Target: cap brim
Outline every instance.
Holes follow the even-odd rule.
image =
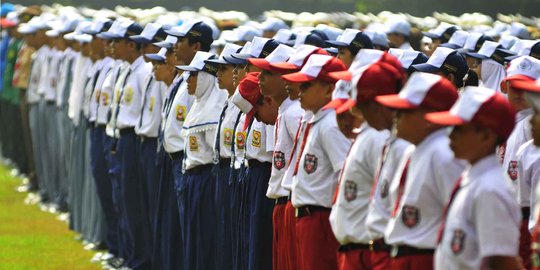
[[[331,72],[328,73],[328,76],[332,78],[332,79],[339,80],[351,81],[353,77],[353,75],[350,71],[346,70],[345,71],[341,71]]]
[[[442,47],[450,48],[456,50],[457,50],[463,47],[461,47],[458,45],[450,43],[446,43],[439,45]]]
[[[194,67],[187,65],[179,65],[181,66],[176,66],[176,69],[187,71],[194,72],[202,71]]]
[[[426,63],[424,63],[420,64],[412,65],[412,68],[417,71],[429,73],[433,73],[439,71],[439,68],[436,67],[430,64]]]
[[[522,56],[520,55],[514,55],[510,56],[503,58],[507,61],[511,61],[520,57]]]
[[[162,41],[160,42],[156,42],[152,44],[154,45],[161,48],[171,48],[173,45],[174,44],[167,41]]]
[[[356,100],[352,99],[347,99],[349,100],[345,100],[345,101],[340,107],[336,109],[336,113],[340,114],[341,113],[348,111],[352,108],[357,104]]]
[[[387,107],[395,109],[412,109],[420,107],[411,103],[407,100],[402,98],[398,95],[397,94],[393,94],[391,95],[384,95],[375,97],[375,100],[384,106]]]
[[[454,126],[466,124],[466,121],[457,116],[453,115],[448,111],[443,111],[445,112],[438,112],[428,113],[425,115],[425,119],[430,122],[438,125],[445,126]]]
[[[270,64],[266,59],[262,58],[248,58],[247,61],[251,64],[263,70],[268,71],[273,71],[270,66]]]
[[[204,60],[205,63],[209,63],[221,65],[227,65],[232,63],[229,63],[223,59],[212,59],[210,60]]]
[[[145,57],[152,60],[156,61],[160,61],[162,62],[166,60],[166,58],[158,54],[145,54]]]
[[[248,63],[246,59],[238,59],[231,56],[223,56],[224,60],[230,64],[239,65],[244,65]]]
[[[249,54],[232,54],[231,57],[240,60],[246,60],[246,62],[248,58],[253,58],[253,56]]]
[[[101,33],[96,35],[96,37],[103,39],[109,40],[119,38],[120,36],[107,32],[103,32]]]
[[[316,79],[316,77],[312,77],[303,73],[299,72],[295,72],[295,73],[288,74],[280,76],[285,80],[291,82],[300,83],[305,82],[312,81]]]
[[[330,54],[336,55],[338,54],[338,50],[337,49],[332,47],[327,47],[329,48],[324,48],[325,51]]]
[[[484,55],[473,52],[468,52],[466,53],[464,54],[466,55],[474,58],[481,59],[486,59],[490,58]]]
[[[438,35],[428,32],[423,32],[424,36],[426,36],[432,39],[441,39],[441,37],[442,36]]]
[[[347,47],[351,44],[344,43],[346,42],[334,41],[326,41],[325,43],[330,46],[333,47]]]
[[[128,38],[134,41],[134,42],[144,44],[148,44],[153,42],[153,40],[145,38],[145,37],[138,35],[133,35],[135,36],[131,36]]]
[[[170,30],[165,30],[165,33],[172,36],[181,37],[183,37],[187,34],[179,32],[172,29],[168,29]]]
[[[274,63],[269,65],[275,70],[282,73],[290,71],[297,71],[301,69],[301,67],[297,67],[297,66],[291,63],[287,62],[283,62],[279,63]]]
[[[337,98],[332,100],[324,106],[323,105],[323,109],[336,109],[336,113],[337,111],[337,109],[341,107],[345,103],[349,100],[347,99]]]
[[[513,81],[511,81],[510,84],[512,88],[530,92],[535,92],[540,93],[540,85],[536,84],[535,81],[515,80]]]

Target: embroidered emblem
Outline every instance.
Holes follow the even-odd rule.
[[[186,108],[186,106],[178,105],[176,107],[176,120],[179,121],[184,121],[186,116],[185,114]]]
[[[133,88],[130,87],[125,90],[127,90],[124,94],[124,102],[126,105],[130,105],[132,103],[133,99]]]
[[[452,252],[457,255],[458,254],[462,252],[464,247],[464,244],[466,236],[465,232],[459,229],[455,229],[457,230],[454,230],[453,236],[450,244]]]
[[[513,160],[509,162],[507,172],[508,175],[511,179],[513,181],[517,180],[518,176],[518,162]]]
[[[107,93],[101,93],[101,97],[102,103],[104,106],[109,106],[110,101],[109,98],[109,94]]]
[[[355,200],[357,197],[357,185],[355,182],[348,180],[347,180],[344,185],[345,185],[344,192],[345,199],[349,202]]]
[[[413,206],[410,206],[404,205],[402,209],[402,220],[405,226],[409,228],[413,228],[414,227],[419,223],[420,219],[420,214],[419,209]]]
[[[318,158],[314,155],[310,154],[306,154],[304,161],[304,170],[309,174],[310,174],[316,171],[318,163]]]
[[[231,146],[233,141],[233,130],[228,128],[225,128],[223,131],[223,137],[224,135],[223,144],[227,146]]]
[[[260,148],[261,142],[261,132],[256,130],[253,131],[252,140],[252,146],[259,148]]]
[[[236,135],[236,141],[237,149],[241,150],[245,149],[246,132],[237,132]]]
[[[286,164],[285,158],[285,154],[283,152],[279,151],[274,151],[273,155],[274,167],[278,170],[280,170],[284,168]]]
[[[198,152],[198,144],[197,137],[193,136],[189,136],[189,143],[190,151],[196,152],[197,150]]]

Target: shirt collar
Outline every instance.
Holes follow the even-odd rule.
[[[281,115],[295,102],[291,100],[291,99],[287,97],[282,103],[279,107],[278,110],[278,114]]]
[[[333,109],[321,109],[316,113],[314,115],[309,122],[309,123],[313,123],[312,124],[317,122],[323,118],[327,115],[333,112],[335,113],[335,110]]]
[[[130,66],[131,71],[134,71],[140,66],[144,63],[144,59],[142,55],[138,57]]]
[[[429,135],[419,144],[416,147],[415,153],[419,153],[434,143],[438,143],[436,141],[440,138],[448,137],[447,136],[447,130],[444,128],[438,129],[440,130],[435,131]]]
[[[527,117],[533,114],[533,110],[532,108],[528,108],[517,112],[516,117],[516,122],[520,122],[521,121]]]
[[[496,155],[495,154],[491,154],[481,159],[474,164],[473,165],[469,165],[464,174],[463,173],[464,184],[471,182],[478,178],[487,171],[491,169],[491,168],[495,168],[500,167],[500,164]]]

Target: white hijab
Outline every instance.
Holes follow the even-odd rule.
[[[88,71],[92,64],[92,61],[87,57],[83,56],[79,53],[76,60],[73,71],[73,79],[70,92],[68,103],[68,115],[75,125],[78,126],[80,119],[80,112],[82,108],[82,105],[84,93],[84,89]]]
[[[218,88],[216,77],[206,72],[200,71],[202,72],[198,72],[197,84],[196,89],[194,94],[195,100],[183,124],[182,135],[187,136],[185,135],[216,129],[219,121],[220,115],[228,95],[226,91]]]
[[[486,59],[481,62],[481,78],[483,86],[488,88],[498,90],[496,91],[501,92],[500,84],[506,76],[506,71],[504,66],[497,62],[491,59]]]

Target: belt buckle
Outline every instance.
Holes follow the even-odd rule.
[[[395,245],[391,247],[391,250],[390,255],[392,258],[397,257],[399,250],[398,246]]]
[[[295,217],[297,217],[298,219],[299,215],[299,209],[297,208],[295,208]]]
[[[369,243],[369,249],[372,253],[373,252],[375,251],[375,247],[374,246],[375,242],[372,240],[370,240]]]

